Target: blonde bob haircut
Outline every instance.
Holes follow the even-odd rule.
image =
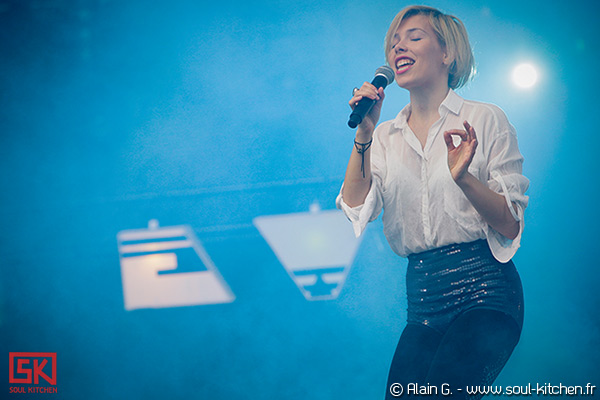
[[[461,20],[454,16],[445,14],[434,8],[426,6],[409,6],[400,11],[395,17],[390,26],[386,35],[384,44],[386,59],[392,46],[395,33],[402,22],[410,17],[417,15],[423,15],[427,16],[441,46],[453,60],[449,68],[449,73],[448,84],[450,88],[457,89],[463,86],[471,79],[475,72],[475,66],[474,59],[467,32],[465,27]]]

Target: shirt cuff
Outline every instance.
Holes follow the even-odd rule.
[[[343,199],[343,184],[336,199],[336,204],[337,208],[342,210],[350,221],[352,222],[354,233],[357,238],[365,231],[367,224],[377,218],[373,216],[376,205],[376,198],[375,194],[376,190],[376,181],[374,178],[372,181],[371,187],[365,199],[364,203],[355,207],[350,207]]]
[[[486,224],[486,237],[493,256],[501,263],[505,263],[511,260],[516,253],[520,245],[522,234],[524,228],[523,209],[519,203],[516,203],[516,215],[515,220],[519,222],[519,231],[517,237],[512,240],[509,239],[495,230],[490,226]],[[512,208],[512,202],[509,208]]]
[[[506,201],[509,210],[511,214],[516,221],[521,221],[522,217],[518,215],[517,210],[514,209],[513,204],[510,193],[504,180],[501,175],[497,172],[493,172],[492,177],[495,181],[499,183],[502,189],[502,194]]]

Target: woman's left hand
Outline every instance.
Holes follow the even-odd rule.
[[[474,128],[466,121],[463,122],[465,130],[461,130],[455,129],[444,132],[444,137],[448,150],[448,165],[453,179],[456,183],[461,180],[467,171],[470,164],[473,158],[478,144]],[[452,135],[456,135],[461,137],[462,141],[457,147],[453,143]]]

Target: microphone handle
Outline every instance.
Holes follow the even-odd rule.
[[[356,128],[362,121],[365,115],[367,115],[375,103],[377,101],[366,97],[359,101],[358,105],[356,105],[354,109],[349,118],[348,125],[351,128]],[[381,87],[385,88],[387,86],[388,82],[387,78],[382,74],[377,74],[371,83],[378,89]]]

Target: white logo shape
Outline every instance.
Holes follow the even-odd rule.
[[[351,226],[342,212],[337,210],[318,211],[318,207],[309,213],[301,213],[258,217],[253,220],[254,224],[270,246],[279,260],[307,300],[327,300],[337,298],[345,281],[363,236],[356,238]]]
[[[187,225],[158,228],[158,222],[151,220],[148,229],[125,230],[118,233],[117,238],[120,257],[125,309],[130,310],[144,308],[159,308],[224,303],[230,303],[236,299],[191,228]]]

